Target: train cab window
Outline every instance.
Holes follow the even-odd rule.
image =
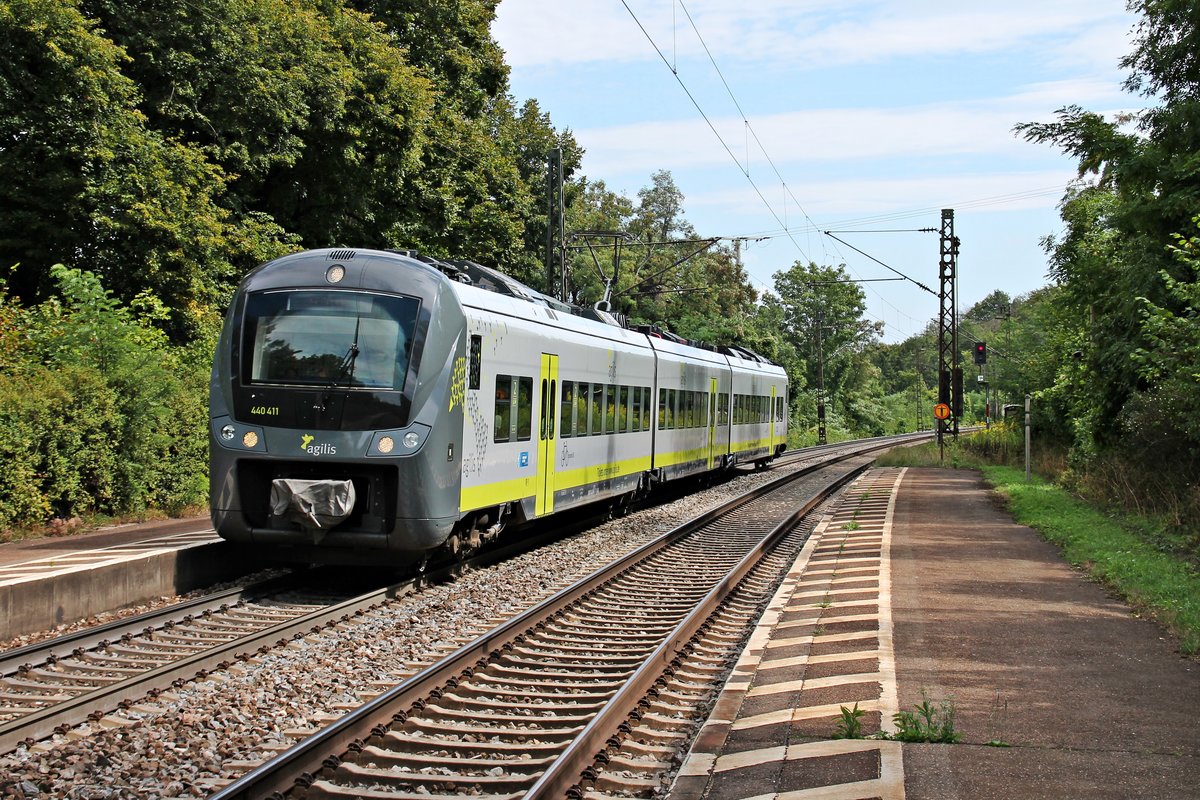
[[[559,437],[568,438],[574,435],[573,411],[575,406],[574,385],[572,381],[563,381],[561,384],[560,407]]]
[[[495,393],[494,432],[494,442],[508,442],[511,438],[511,406],[512,378],[506,375],[497,375]]]
[[[517,382],[517,406],[516,410],[517,424],[517,441],[526,441],[531,438],[532,424],[532,407],[533,379],[528,377],[518,377]]]
[[[481,385],[481,369],[482,335],[472,335],[470,338],[470,349],[468,387],[470,389],[479,389]]]
[[[604,384],[592,384],[591,400],[589,412],[590,418],[590,435],[598,435],[602,433],[602,425],[604,417]]]
[[[242,382],[246,385],[277,384],[308,385],[398,391],[403,389],[420,302],[417,298],[342,291],[253,292],[247,299],[242,340]]]
[[[617,425],[617,432],[625,432],[629,430],[629,386],[620,386],[618,390],[619,396],[618,402]]]

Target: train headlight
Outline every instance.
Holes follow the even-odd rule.
[[[257,433],[253,431],[247,431],[242,438],[242,443],[245,447],[253,449],[258,444],[259,438]]]
[[[411,449],[417,447],[420,442],[420,437],[418,433],[414,431],[408,431],[403,438],[403,443],[405,447]]]
[[[393,438],[389,436],[384,436],[379,439],[377,447],[379,452],[385,454],[392,452],[395,443]]]
[[[339,264],[335,264],[328,268],[326,274],[326,278],[329,283],[334,284],[338,283],[345,277],[345,267]]]
[[[221,428],[220,433],[221,438],[226,441],[232,441],[236,434],[235,426],[227,424]]]

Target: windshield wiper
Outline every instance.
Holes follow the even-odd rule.
[[[360,351],[358,344],[359,330],[361,317],[356,319],[356,325],[354,334],[354,338],[341,362],[338,373],[334,380],[330,384],[330,388],[336,387],[345,376],[347,386],[352,385],[355,363]]]

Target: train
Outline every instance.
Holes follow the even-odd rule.
[[[502,533],[557,513],[602,501],[619,511],[660,484],[749,464],[764,467],[787,448],[787,378],[783,368],[747,349],[685,341],[653,326],[630,326],[604,309],[570,306],[475,261],[434,259],[414,251],[329,248],[293,253],[265,263],[243,278],[226,314],[212,370],[210,392],[210,511],[216,532],[227,541],[263,549],[279,561],[357,564],[423,563],[438,553],[461,558]]]

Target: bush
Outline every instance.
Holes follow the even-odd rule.
[[[5,298],[0,283],[0,318],[9,324],[0,336],[0,422],[7,434],[0,443],[0,529],[41,526],[54,516],[66,518],[82,514],[121,515],[153,508],[176,512],[203,502],[207,489],[207,360],[173,345],[150,322],[164,314],[153,302],[142,303],[140,317],[113,300],[93,274],[57,267],[53,269],[62,296],[26,310]]]

